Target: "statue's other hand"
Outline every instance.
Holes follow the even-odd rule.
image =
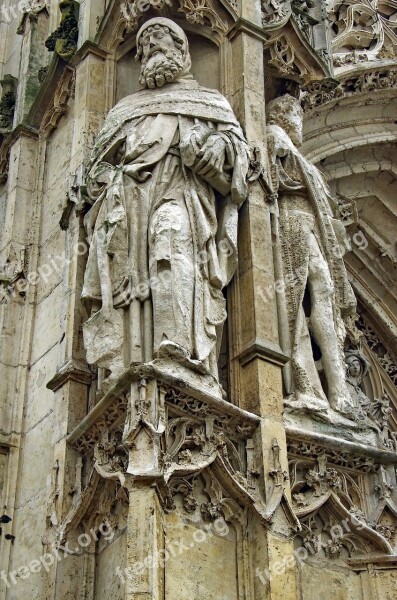
[[[224,140],[220,137],[216,135],[211,135],[198,154],[199,162],[195,165],[194,170],[197,174],[207,177],[213,177],[223,172],[226,155],[226,145]]]

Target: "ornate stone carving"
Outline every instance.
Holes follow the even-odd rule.
[[[27,283],[25,278],[26,266],[26,252],[25,248],[21,248],[17,252],[11,244],[8,251],[8,255],[3,265],[0,265],[0,304],[7,303],[12,298],[23,299],[26,294],[26,285]]]
[[[349,392],[355,406],[356,411],[364,416],[368,411],[370,403],[370,399],[365,395],[361,388],[362,381],[368,373],[370,367],[369,363],[363,355],[362,353],[356,350],[353,350],[346,353],[345,357],[346,367],[346,379]]]
[[[184,13],[188,22],[194,25],[203,25],[208,24],[217,36],[222,39],[227,31],[228,27],[221,17],[217,10],[217,7],[212,4],[211,0],[178,0],[179,7],[178,12]],[[148,8],[153,8],[160,11],[168,7],[173,7],[173,0],[149,0],[143,4],[140,0],[127,0],[121,4],[120,8],[123,19],[125,22],[127,31],[135,31],[138,27],[140,20]],[[233,10],[237,10],[237,5],[231,0],[229,2]]]
[[[393,491],[395,487],[391,484],[390,477],[384,467],[380,465],[378,472],[378,478],[379,478],[378,482],[375,486],[375,490],[378,492],[380,500],[386,499],[390,499]]]
[[[302,99],[302,104],[305,111],[312,110],[326,103],[348,96],[380,90],[393,89],[397,87],[397,71],[393,68],[377,68],[343,79],[340,84],[332,89],[313,93],[308,92]]]
[[[49,4],[48,0],[28,0],[23,3],[23,14],[20,22],[17,29],[17,34],[22,35],[25,33],[26,22],[29,20],[31,22],[36,22],[38,19],[38,14],[44,11],[48,12],[48,8]]]
[[[261,0],[262,14],[262,25],[264,29],[275,26],[279,27],[286,23],[291,16],[292,12],[291,2],[288,0]]]
[[[168,511],[173,511],[177,509],[177,497],[181,498],[183,512],[195,520],[201,519],[207,522],[223,519],[230,522],[242,518],[242,509],[227,493],[223,487],[215,477],[209,471],[205,471],[201,474],[189,477],[172,479],[169,485],[168,505],[166,507]],[[202,501],[203,496],[207,498],[205,502]]]
[[[265,518],[268,522],[272,522],[276,514],[276,511],[280,505],[286,515],[290,526],[293,531],[297,531],[301,528],[299,522],[295,515],[289,499],[285,491],[288,479],[288,473],[282,468],[280,460],[280,447],[276,438],[274,438],[272,442],[272,455],[273,467],[269,473],[270,477],[273,481],[273,488],[268,496],[266,505]]]
[[[312,412],[327,412],[330,408],[349,417],[354,416],[354,406],[346,386],[343,350],[345,335],[344,318],[355,312],[356,301],[348,280],[339,245],[345,242],[346,236],[343,224],[331,216],[331,208],[334,204],[322,175],[315,167],[307,162],[297,149],[302,140],[302,110],[298,101],[290,96],[286,95],[268,103],[268,135],[273,185],[278,192],[279,222],[276,233],[283,271],[279,276],[284,277],[286,305],[281,308],[281,312],[288,315],[288,325],[282,326],[283,350],[291,356],[292,378],[287,383],[287,391],[291,395],[287,402],[288,409]],[[325,389],[320,381],[316,360],[320,358],[327,385]],[[312,349],[313,339],[320,351],[319,356],[315,357]],[[279,294],[279,302],[284,304],[284,295]]]
[[[2,138],[11,131],[13,125],[13,121],[16,99],[16,95],[17,79],[12,76],[7,74],[0,82],[2,89],[2,95],[0,101],[0,138]]]
[[[135,31],[138,27],[140,18],[141,18],[148,7],[152,7],[161,10],[167,6],[172,8],[172,0],[149,0],[144,4],[138,0],[128,0],[121,3],[120,8],[122,16],[125,22],[126,29],[128,32]]]
[[[368,347],[374,354],[379,362],[394,384],[397,385],[397,365],[395,359],[390,352],[385,346],[372,326],[368,322],[363,315],[360,315],[358,322],[358,327],[363,334]]]
[[[395,550],[397,545],[397,507],[395,503],[395,487],[392,483],[390,474],[385,467],[381,465],[378,470],[377,474],[378,478],[375,488],[378,498],[378,502],[375,511],[371,518],[372,523],[374,528],[391,543]]]
[[[369,60],[377,58],[393,58],[395,54],[395,48],[397,44],[397,26],[395,20],[396,5],[393,0],[386,1],[381,9],[377,0],[364,0],[357,2],[350,0],[335,0],[329,13],[329,19],[331,24],[332,44],[335,66],[356,62],[360,60]]]
[[[57,86],[52,102],[51,101],[42,119],[40,126],[40,134],[44,137],[48,137],[57,126],[60,120],[67,110],[69,99],[74,96],[75,82],[75,71],[69,67],[66,67]]]
[[[370,473],[375,471],[375,462],[373,458],[352,453],[347,451],[337,450],[309,441],[298,440],[287,438],[287,446],[288,454],[294,457],[307,458],[325,455],[327,459],[327,464],[342,467],[365,473]]]
[[[305,548],[313,555],[324,555],[330,559],[349,558],[371,551],[379,550],[391,555],[392,549],[387,539],[382,534],[377,527],[369,525],[369,517],[366,513],[365,495],[360,478],[355,476],[351,473],[328,467],[325,454],[318,456],[317,463],[314,467],[312,461],[296,460],[291,461],[290,468],[291,490],[295,511],[300,520],[303,532],[298,534]]]
[[[213,31],[222,39],[226,33],[228,28],[226,23],[222,20],[217,11],[211,4],[209,0],[179,0],[180,6],[178,10],[186,15],[186,18],[190,23],[203,25],[208,23]]]
[[[235,269],[238,209],[246,197],[249,153],[242,131],[228,103],[219,93],[206,90],[189,78],[191,62],[186,34],[171,20],[159,18],[147,21],[137,34],[137,54],[142,63],[141,82],[147,89],[126,97],[111,111],[98,138],[88,166],[87,190],[94,204],[85,221],[91,244],[84,281],[83,298],[91,302],[92,316],[83,326],[88,362],[110,370],[115,379],[132,363],[156,363],[173,372],[178,364],[181,374],[198,374],[201,381],[207,378],[208,385],[217,386],[217,347],[226,313],[222,289],[230,281]],[[124,347],[125,340],[129,340],[129,349]],[[224,198],[219,203],[216,194]]]
[[[78,14],[79,4],[74,0],[61,0],[59,5],[61,13],[61,21],[59,26],[48,38],[45,43],[46,46],[49,51],[54,51],[61,58],[67,62],[71,60],[75,53],[77,48],[78,34]]]
[[[89,198],[88,198],[85,186],[84,175],[84,168],[82,165],[76,174],[70,177],[67,195],[67,201],[65,206],[59,223],[62,230],[67,230],[69,226],[69,220],[74,209],[76,213],[81,212],[88,203]]]

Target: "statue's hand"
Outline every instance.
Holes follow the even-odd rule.
[[[206,142],[197,155],[200,160],[194,168],[195,173],[208,178],[215,177],[223,171],[226,155],[226,145],[224,140],[218,135],[211,135]]]

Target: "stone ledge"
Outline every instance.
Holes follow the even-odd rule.
[[[46,385],[46,387],[54,392],[58,390],[62,386],[69,381],[73,381],[81,384],[88,385],[93,381],[94,375],[83,361],[76,361],[72,360],[61,367],[56,374]]]
[[[355,442],[349,441],[310,431],[292,427],[287,425],[286,428],[287,440],[289,440],[318,445],[319,450],[325,451],[327,449],[343,452],[352,456],[371,459],[373,463],[390,464],[397,464],[397,454],[389,451],[379,449]],[[313,453],[310,458],[313,458]]]
[[[96,441],[96,426],[99,421],[104,421],[110,430],[120,423],[127,413],[128,404],[127,395],[131,383],[144,379],[155,379],[159,384],[179,391],[181,401],[178,405],[171,400],[167,400],[168,404],[177,410],[189,413],[189,405],[185,409],[182,405],[184,400],[202,402],[199,413],[195,413],[195,418],[204,418],[204,412],[209,411],[220,420],[228,417],[233,426],[237,431],[240,427],[242,437],[250,437],[260,421],[259,417],[240,408],[215,395],[181,381],[181,379],[165,373],[154,363],[135,365],[123,373],[98,403],[73,431],[67,437],[67,443],[79,450],[83,447],[89,452],[93,448]]]
[[[242,350],[236,357],[240,362],[242,366],[245,366],[253,360],[258,358],[274,364],[278,366],[283,366],[289,362],[290,358],[284,354],[279,345],[271,342],[257,339],[255,339],[245,346]]]

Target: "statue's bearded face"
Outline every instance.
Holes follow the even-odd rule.
[[[154,25],[146,30],[142,35],[140,42],[141,62],[142,60],[140,83],[149,88],[162,87],[165,83],[174,81],[184,69],[184,64],[182,52],[180,48],[181,44],[177,41],[168,28],[160,25]]]
[[[302,110],[298,104],[292,105],[286,115],[289,127],[289,134],[291,139],[296,146],[301,146],[303,141],[303,129]]]
[[[290,137],[292,141],[297,147],[301,146],[303,139],[303,112],[299,101],[287,94],[269,102],[267,109],[268,123],[280,126]]]

